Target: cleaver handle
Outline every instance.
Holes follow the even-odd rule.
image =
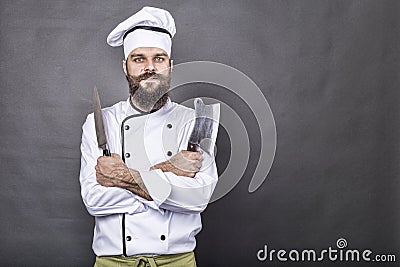
[[[195,143],[188,142],[187,151],[190,151],[194,152],[199,151],[199,145],[197,144],[193,144]]]

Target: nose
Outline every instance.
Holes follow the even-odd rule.
[[[147,72],[155,72],[156,70],[155,66],[154,66],[152,61],[148,61],[145,67],[144,71]]]

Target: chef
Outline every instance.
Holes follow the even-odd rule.
[[[174,20],[168,11],[152,7],[145,7],[119,24],[108,36],[107,41],[110,46],[123,46],[124,51],[123,70],[128,81],[130,95],[128,99],[102,110],[108,146],[112,153],[111,157],[103,156],[97,142],[93,113],[88,116],[82,128],[80,184],[83,201],[89,213],[95,217],[93,248],[96,258],[95,266],[196,266],[194,251],[196,244],[195,237],[202,228],[200,213],[206,208],[218,179],[216,164],[211,154],[203,151],[194,152],[186,151],[189,137],[194,126],[194,111],[171,101],[169,97],[170,77],[172,67],[171,52],[172,39],[176,32]],[[211,140],[215,143],[218,125],[214,123]]]

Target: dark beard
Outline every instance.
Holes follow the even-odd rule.
[[[132,103],[136,104],[140,110],[147,112],[158,110],[164,106],[167,102],[169,97],[170,79],[170,75],[159,74],[152,72],[147,72],[138,76],[127,75],[126,77],[129,84],[129,90],[131,98]],[[154,88],[146,88],[146,86],[140,85],[140,81],[144,80],[151,77],[155,78],[159,80],[159,84]],[[149,87],[154,85],[150,83]]]

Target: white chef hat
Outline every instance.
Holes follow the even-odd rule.
[[[146,6],[118,25],[107,37],[107,42],[109,45],[114,47],[123,45],[125,58],[126,58],[133,49],[140,47],[157,47],[162,49],[167,53],[169,57],[171,53],[172,39],[176,32],[174,19],[168,11],[158,8],[150,7]]]

